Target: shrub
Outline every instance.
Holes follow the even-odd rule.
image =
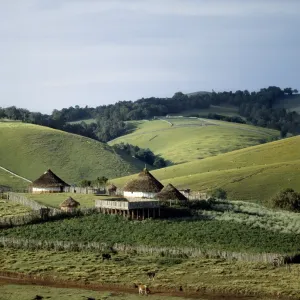
[[[227,193],[224,189],[220,188],[216,188],[218,189],[214,189],[211,193],[211,195],[213,198],[220,199],[227,199]]]
[[[280,208],[286,210],[297,212],[299,212],[300,210],[300,193],[295,192],[293,189],[289,188],[278,193],[273,197],[270,199],[269,203],[271,207],[276,208]]]

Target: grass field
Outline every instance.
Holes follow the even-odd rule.
[[[32,300],[38,295],[42,296],[46,299],[65,300],[85,300],[89,297],[98,300],[136,300],[141,298],[137,292],[134,294],[130,294],[118,291],[98,291],[88,290],[76,288],[57,288],[45,286],[29,285],[5,284],[0,282],[0,300],[14,300],[18,299],[27,300]],[[160,299],[162,300],[167,299],[176,300],[186,299],[186,298],[167,296],[155,295],[151,295],[151,299],[156,300]],[[200,297],[199,300],[205,300],[205,298]]]
[[[136,145],[142,148],[148,148],[165,159],[175,164],[181,163],[216,155],[258,144],[263,140],[279,135],[277,131],[242,124],[238,124],[212,120],[203,119],[177,118],[168,118],[163,120],[145,121],[135,122],[136,130],[130,134],[117,138],[108,144],[114,144],[122,142]]]
[[[41,204],[52,207],[57,208],[59,208],[61,203],[69,197],[71,197],[80,203],[80,208],[86,208],[95,207],[95,200],[109,200],[119,198],[117,197],[116,197],[105,195],[83,194],[73,193],[52,193],[48,194],[23,194],[24,196]]]
[[[265,144],[247,148],[216,156],[173,166],[157,170],[152,172],[163,184],[171,183],[180,188],[190,188],[193,190],[199,190],[206,191],[213,188],[220,187],[224,188],[228,193],[229,198],[239,200],[265,201],[281,189],[290,187],[299,191],[300,181],[300,136],[290,138]],[[121,187],[135,175],[112,180],[117,186]]]
[[[1,186],[5,187],[9,187],[12,186],[16,189],[23,189],[27,188],[29,183],[26,181],[17,177],[16,177],[1,169],[0,170],[0,189],[1,191]]]
[[[0,199],[0,217],[8,217],[12,216],[21,215],[23,214],[31,211],[31,209],[27,207],[16,203],[10,202],[3,200]]]
[[[22,123],[4,122],[0,124],[0,140],[5,142],[0,144],[0,165],[18,174],[33,181],[50,168],[60,177],[70,184],[75,183],[83,179],[95,179],[99,176],[105,176],[110,178],[136,172],[142,168],[143,164],[127,155],[122,156],[116,153],[112,148],[107,145],[88,138],[60,131],[45,127]],[[2,170],[0,173],[0,185],[19,186],[21,181],[13,178],[9,175],[3,175]]]
[[[55,277],[57,281],[70,280],[80,283],[94,283],[116,284],[125,288],[132,288],[134,283],[149,284],[150,290],[173,291],[178,291],[180,285],[183,289],[183,296],[185,292],[200,293],[204,292],[208,295],[212,292],[216,293],[254,296],[256,300],[261,295],[269,295],[271,299],[280,296],[289,296],[300,297],[299,273],[300,269],[299,265],[293,265],[290,272],[285,268],[274,268],[271,264],[230,262],[219,259],[197,259],[167,258],[159,256],[143,256],[118,254],[113,256],[111,261],[102,262],[101,254],[91,253],[42,251],[33,252],[22,250],[3,249],[0,253],[1,270],[14,271],[37,276]],[[158,271],[155,280],[150,282],[145,273],[154,270]],[[33,292],[30,286],[30,293],[35,294],[39,291],[45,291],[45,295],[51,295],[45,289],[41,290],[38,286]],[[83,299],[80,297],[75,298],[73,290],[68,290],[69,299]],[[83,292],[77,291],[79,295],[95,295],[87,291]],[[6,293],[11,291],[12,287],[0,287]],[[97,299],[115,299],[115,298],[97,296]],[[133,296],[129,296],[134,298],[121,297],[116,299],[138,299]],[[62,294],[65,298],[66,289]],[[156,299],[155,294],[150,299]],[[20,287],[15,287],[20,291]]]

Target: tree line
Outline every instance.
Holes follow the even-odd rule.
[[[125,152],[131,156],[136,158],[144,162],[157,168],[161,168],[166,167],[167,163],[162,157],[158,156],[156,156],[149,148],[145,149],[126,143],[121,142],[123,143],[116,144],[112,146],[117,150],[120,150]]]
[[[185,110],[200,109],[206,109],[213,105],[224,105],[229,104],[239,107],[239,114],[245,118],[247,123],[259,126],[280,130],[283,137],[287,134],[298,134],[300,131],[300,115],[295,112],[289,112],[283,108],[276,108],[275,103],[284,97],[290,97],[294,94],[298,93],[297,89],[287,88],[282,89],[275,86],[271,86],[255,92],[244,91],[228,92],[217,92],[188,95],[178,92],[169,98],[142,98],[135,101],[120,101],[114,104],[98,106],[94,108],[86,106],[82,107],[76,106],[53,111],[51,115],[43,114],[39,112],[31,112],[27,109],[17,108],[13,106],[5,108],[0,108],[0,118],[6,118],[41,125],[85,136],[104,142],[111,140],[126,133],[129,128],[125,121],[135,120],[150,119],[156,116],[165,116],[169,114],[173,114],[180,113]],[[230,120],[221,115],[215,114],[211,114],[206,117],[242,123],[242,119],[231,117]],[[72,122],[91,118],[96,121],[88,125],[84,122],[73,124],[69,122]]]

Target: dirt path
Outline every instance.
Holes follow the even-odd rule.
[[[5,172],[9,173],[14,176],[24,180],[30,183],[32,182],[32,181],[21,176],[16,174],[16,173],[13,172],[1,166],[0,165],[0,169],[4,170]]]
[[[49,278],[35,277],[28,276],[24,274],[9,272],[0,272],[0,285],[16,284],[21,285],[35,285],[51,287],[56,288],[74,288],[88,290],[107,292],[112,292],[132,294],[138,294],[137,288],[133,286],[131,287],[112,284],[108,284],[104,283],[94,284],[86,282],[65,281],[61,280],[57,281]],[[158,296],[168,296],[186,298],[204,299],[209,300],[247,300],[260,299],[259,297],[255,296],[242,296],[218,294],[217,293],[211,294],[204,291],[193,292],[187,291],[177,291],[173,289],[165,289],[163,290],[155,288],[151,288],[151,294]],[[265,299],[267,298],[260,298]]]

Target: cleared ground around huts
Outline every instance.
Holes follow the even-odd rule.
[[[115,144],[123,142],[136,145],[142,148],[148,148],[158,155],[171,162],[177,164],[220,154],[243,148],[261,143],[261,141],[266,140],[278,135],[278,131],[247,125],[204,119],[190,118],[165,118],[165,119],[149,121],[136,121],[132,123],[135,129],[132,133],[118,138],[108,143]]]
[[[60,177],[68,183],[76,183],[83,179],[95,179],[102,176],[110,178],[134,173],[141,169],[143,164],[127,155],[119,155],[108,145],[88,138],[41,126],[29,124],[12,122],[0,122],[0,166],[4,167],[30,180],[35,180],[49,168]],[[4,172],[0,171],[1,180],[0,185],[6,185],[16,187],[23,186],[20,180],[8,175],[3,176]],[[2,175],[4,180],[2,181]]]
[[[44,205],[55,208],[59,208],[61,203],[69,197],[71,197],[80,203],[79,209],[80,208],[88,208],[95,207],[95,200],[111,200],[120,199],[120,197],[117,197],[105,195],[84,194],[74,193],[51,193],[37,194],[33,194],[25,193],[27,194],[22,194],[22,195],[43,205]]]
[[[204,191],[218,187],[224,188],[228,193],[229,199],[244,200],[249,200],[263,202],[282,189],[291,187],[299,191],[300,181],[300,135],[282,140],[251,147],[212,157],[201,160],[195,160],[191,162],[165,168],[157,170],[152,172],[157,179],[161,180],[163,184],[171,183],[180,188],[187,188]],[[135,176],[131,176],[112,180],[118,187],[121,187],[127,182]]]

